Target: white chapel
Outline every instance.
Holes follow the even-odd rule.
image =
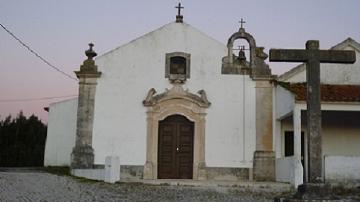
[[[304,124],[301,120],[301,110],[306,110],[294,86],[304,82],[304,68],[299,67],[279,77],[274,76],[265,61],[268,56],[262,47],[257,45],[254,37],[242,26],[232,34],[226,44],[217,41],[183,21],[183,16],[177,15],[176,20],[108,52],[98,56],[92,43],[86,53],[87,58],[76,73],[79,80],[79,97],[51,104],[49,109],[48,130],[44,162],[45,166],[70,166],[74,169],[103,169],[106,156],[117,156],[120,161],[120,179],[182,179],[205,180],[260,181],[285,181],[298,185],[306,178],[306,169],[296,158],[287,159],[299,150],[301,144],[298,137]],[[338,115],[360,117],[360,93],[353,100],[339,99],[340,104],[331,108],[345,110],[351,105],[354,113],[340,112]],[[348,145],[353,141],[360,141],[360,124],[354,120],[347,125],[351,130],[344,129],[345,136],[353,139],[340,142]],[[350,68],[353,73],[347,73],[348,83],[359,93],[360,64],[357,62]],[[329,154],[337,154],[331,149],[335,146],[337,130],[327,126],[329,131],[324,145]],[[360,51],[359,44],[352,40],[337,46],[337,48],[355,50],[358,57]],[[360,155],[360,150],[351,147],[342,149],[339,155]],[[240,49],[235,51],[234,43],[238,40],[247,40],[249,50]],[[333,77],[329,85],[341,83],[343,78]],[[330,125],[333,121],[333,112],[326,112]]]

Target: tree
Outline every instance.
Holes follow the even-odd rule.
[[[32,166],[43,166],[44,153],[47,127],[35,115],[32,115],[28,118],[23,115],[23,112],[20,112],[15,119],[10,116],[12,115],[7,116],[4,120],[0,120],[0,166],[7,167]]]

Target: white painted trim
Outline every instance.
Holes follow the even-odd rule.
[[[324,111],[360,111],[360,103],[322,103],[321,106],[321,110]],[[298,108],[302,110],[307,110],[306,102],[295,102],[295,107],[293,108]]]
[[[273,123],[274,123],[273,132],[274,141],[274,145],[276,158],[281,158],[282,156],[282,142],[281,125],[281,121],[279,120],[274,120]]]
[[[294,156],[299,159],[301,160],[301,109],[300,109],[297,107],[295,107],[293,114],[293,122],[294,140]]]
[[[273,112],[272,110],[273,116],[273,149],[275,152],[275,157],[277,158],[281,158],[282,156],[282,144],[281,139],[282,141],[281,128],[281,119],[277,119],[277,109],[278,111],[277,101],[278,97],[277,96],[277,91],[278,91],[277,87],[274,87],[273,90],[273,98],[272,96],[273,102],[272,101],[273,108]]]
[[[279,85],[275,87],[275,94],[274,92],[275,98],[275,106],[276,104],[275,110],[276,118],[281,120],[282,119],[291,115],[293,108],[294,110],[295,100],[295,96],[289,91],[283,87]]]

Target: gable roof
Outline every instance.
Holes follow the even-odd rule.
[[[217,40],[206,34],[200,30],[184,22],[183,23],[171,22],[169,23],[164,25],[154,30],[144,34],[130,41],[115,48],[100,55],[95,58],[95,60],[97,60],[119,49],[121,49],[133,43],[141,40],[146,38],[150,36],[156,35],[161,32],[166,31],[164,30],[170,29],[174,27],[180,27],[183,29],[181,30],[191,31],[201,35],[212,41],[218,45],[226,48],[226,45],[222,43]]]
[[[322,84],[321,87],[321,101],[326,102],[360,102],[360,85],[336,85]],[[291,83],[279,82],[280,85],[291,92],[295,95],[295,100],[300,101],[306,101],[307,97],[307,88],[306,83]]]
[[[349,37],[342,42],[330,48],[332,50],[342,50],[349,46],[360,52],[360,43],[359,43],[353,39]]]
[[[349,37],[350,38],[348,38],[336,45],[330,48],[330,50],[342,50],[349,46],[360,52],[360,43]],[[293,68],[279,76],[278,75],[278,80],[281,81],[285,81],[290,78],[299,73],[305,70],[306,67],[304,63]]]

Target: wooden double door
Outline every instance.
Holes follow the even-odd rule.
[[[192,179],[193,175],[193,159],[194,127],[194,123],[190,121],[185,117],[180,115],[172,115],[159,122],[158,155],[158,179]]]

